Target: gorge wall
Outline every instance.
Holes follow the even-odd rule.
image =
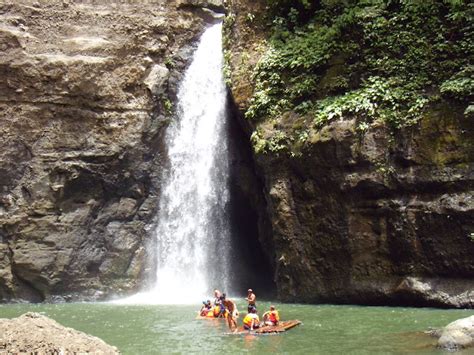
[[[150,226],[158,204],[160,170],[165,161],[165,148],[162,143],[163,130],[173,113],[177,85],[206,21],[212,21],[212,13],[194,6],[208,2],[187,1],[116,2],[104,5],[98,2],[50,1],[2,2],[0,6],[0,130],[2,139],[0,145],[0,300],[27,300],[34,301],[70,299],[81,297],[99,299],[110,293],[126,293],[136,289],[147,273],[147,245],[150,241]]]
[[[308,88],[300,85],[313,76],[317,80],[314,91],[302,95],[311,98],[302,104],[308,106],[327,92],[333,78],[342,81],[347,77],[335,76],[358,60],[343,54],[329,58],[325,64],[305,72],[318,53],[319,47],[305,53],[305,46],[298,47],[298,40],[317,28],[318,24],[297,27],[296,23],[309,12],[325,2],[273,1],[282,5],[295,4],[288,17],[272,17],[271,2],[234,0],[229,3],[226,24],[226,54],[230,86],[241,124],[253,142],[256,171],[263,183],[265,210],[260,209],[260,240],[272,265],[279,298],[284,301],[438,306],[443,307],[474,307],[474,197],[474,122],[467,101],[444,98],[430,105],[416,123],[395,128],[382,120],[364,121],[360,114],[349,114],[321,125],[314,125],[310,114],[300,113],[299,94]],[[363,9],[363,16],[370,16],[380,8]],[[305,74],[291,81],[293,73],[298,69]],[[285,50],[286,46],[299,51],[300,57]],[[269,68],[268,72],[261,71],[262,62]],[[286,57],[295,60],[285,67]],[[292,107],[287,103],[295,97],[296,104]],[[329,43],[322,41],[319,48],[324,48]],[[341,30],[341,36],[352,34]],[[282,29],[282,23],[291,23]]]
[[[215,20],[208,9],[223,11],[221,1],[187,0],[105,4],[69,1],[26,1],[0,3],[0,133],[0,301],[22,300],[41,301],[96,299],[136,291],[153,272],[151,228],[160,196],[160,172],[167,163],[163,132],[173,115],[177,86],[205,24]],[[305,110],[309,100],[298,102],[298,108],[269,112],[273,98],[282,107],[298,89],[270,94],[265,84],[291,75],[273,62],[275,77],[259,79],[254,71],[269,52],[273,28],[268,20],[273,14],[266,1],[228,0],[226,4],[225,50],[233,116],[230,124],[231,146],[232,241],[236,267],[233,282],[271,290],[276,286],[278,298],[284,301],[472,307],[474,303],[474,126],[467,102],[446,97],[430,105],[418,122],[395,129],[384,120],[367,120],[361,115],[346,115],[315,125]],[[343,53],[327,59],[323,70],[314,72],[316,99],[337,94],[360,81],[343,68],[358,61]],[[313,77],[305,75],[291,83],[295,86]],[[363,16],[378,16],[378,9],[369,9]],[[287,17],[297,21],[294,11]],[[254,117],[244,117],[250,109]]]

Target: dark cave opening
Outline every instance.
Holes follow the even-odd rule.
[[[268,222],[266,215],[266,205],[263,190],[263,184],[256,172],[250,140],[242,124],[242,119],[229,94],[228,107],[228,128],[230,163],[230,207],[229,211],[231,232],[230,283],[233,294],[245,296],[248,288],[252,288],[259,297],[270,299],[276,297],[276,286],[274,282],[273,249],[272,245],[264,245],[263,241],[269,238],[263,238],[263,234],[269,233]]]

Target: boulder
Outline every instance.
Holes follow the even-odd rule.
[[[144,82],[148,89],[155,95],[163,94],[165,90],[164,86],[169,76],[169,70],[165,66],[157,65],[153,65],[152,69],[147,77]]]
[[[474,346],[474,315],[469,317],[460,319],[453,322],[449,324],[443,329],[437,345],[439,348],[450,351],[456,351],[462,349],[468,348]]]
[[[116,354],[120,353],[116,347],[108,345],[101,339],[61,325],[55,321],[38,313],[29,312],[17,318],[11,319],[0,319],[0,353],[6,352],[10,354],[17,353],[40,353],[44,354],[85,353]]]

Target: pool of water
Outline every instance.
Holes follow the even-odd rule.
[[[407,353],[420,354],[443,354],[434,348],[435,340],[422,333],[430,327],[441,327],[456,319],[474,315],[474,310],[446,310],[423,308],[402,308],[320,305],[275,304],[280,311],[282,320],[299,319],[303,324],[285,333],[274,335],[229,335],[225,323],[220,320],[195,320],[196,310],[199,306],[182,305],[178,306],[150,305],[122,305],[103,303],[76,303],[72,304],[18,304],[0,305],[0,318],[12,318],[29,311],[39,312],[65,325],[99,337],[108,343],[114,345],[125,354],[166,354],[201,353],[212,354],[237,353],[322,354],[403,354]],[[267,309],[270,303],[260,301],[259,308],[260,313]],[[244,310],[246,306],[242,303],[238,308]]]

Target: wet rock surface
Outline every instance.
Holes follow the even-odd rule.
[[[374,122],[363,135],[358,131],[356,119],[333,121],[314,134],[299,156],[291,157],[283,153],[254,154],[256,171],[263,183],[263,196],[266,208],[258,208],[260,220],[267,220],[267,232],[259,235],[272,235],[271,241],[261,237],[260,241],[272,263],[279,297],[284,301],[409,305],[447,307],[474,307],[474,198],[474,126],[472,118],[463,114],[464,108],[454,101],[446,101],[432,108],[418,125],[408,129],[393,131],[382,123]],[[264,123],[247,120],[243,117],[254,89],[250,74],[267,45],[268,32],[262,21],[249,22],[248,12],[258,19],[265,15],[264,1],[233,1],[228,10],[233,16],[228,34],[227,47],[231,72],[231,89],[243,128],[250,134]],[[279,130],[298,124],[296,114],[291,113],[281,119]]]
[[[50,354],[74,354],[78,353],[82,354],[86,353],[105,354],[119,354],[117,348],[109,345],[97,337],[91,336],[79,331],[65,327],[53,320],[47,317],[37,313],[29,312],[17,318],[11,319],[0,319],[0,352],[10,354],[27,353]]]
[[[269,211],[275,240],[276,275],[281,297],[290,300],[373,303],[467,307],[474,306],[473,260],[474,244],[470,238],[474,213],[474,202],[472,198],[472,155],[464,161],[455,161],[441,165],[427,160],[405,166],[397,163],[397,158],[405,157],[409,151],[413,160],[418,159],[426,132],[405,132],[397,141],[402,143],[392,148],[388,142],[388,133],[384,127],[375,127],[362,138],[355,135],[354,124],[349,121],[332,124],[326,128],[325,137],[313,143],[309,150],[299,159],[292,160],[272,159],[263,156],[257,159],[264,170]],[[474,131],[467,120],[461,115],[450,121],[458,123],[457,132],[467,142],[473,138]],[[448,134],[440,128],[439,135]]]
[[[206,22],[190,8],[180,8],[175,1],[156,1],[138,4],[128,3],[97,5],[67,1],[26,1],[6,2],[0,1],[0,130],[2,139],[0,143],[0,300],[22,299],[31,301],[103,298],[112,292],[125,293],[134,290],[143,279],[149,257],[146,251],[153,215],[158,204],[160,171],[165,161],[165,148],[162,142],[163,131],[173,114],[177,85]]]
[[[474,344],[474,316],[469,317],[457,320],[447,325],[441,332],[438,342],[438,348],[450,351],[455,351],[464,349],[472,347]]]
[[[225,7],[224,6],[225,0],[178,0],[177,2],[179,7],[188,7],[186,6],[192,7],[208,9],[213,10],[220,12],[224,12],[225,11]]]

